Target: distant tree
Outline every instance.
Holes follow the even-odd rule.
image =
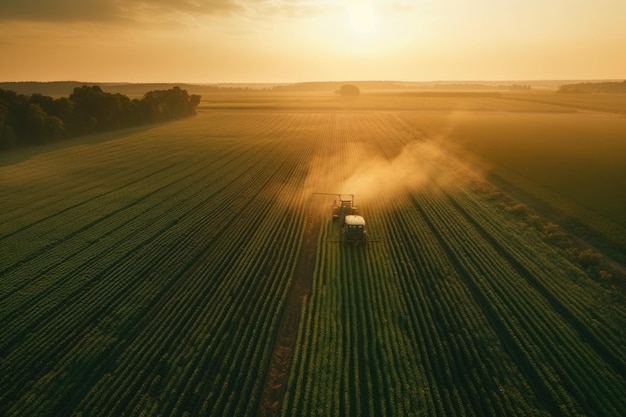
[[[6,150],[11,149],[17,146],[17,139],[13,130],[9,125],[0,124],[0,150]]]
[[[73,135],[76,133],[72,130],[72,126],[70,124],[72,120],[74,112],[74,104],[69,98],[65,97],[61,97],[54,100],[50,108],[44,108],[45,111],[52,116],[57,117],[63,121],[66,127],[67,132],[69,135]]]
[[[44,111],[49,114],[52,114],[54,110],[54,98],[40,94],[32,94],[30,97],[30,103],[37,105]]]
[[[360,92],[359,88],[355,85],[349,84],[343,84],[337,92],[339,95],[344,96],[359,96]]]
[[[195,109],[200,101],[200,96],[196,95],[189,95],[187,91],[176,86],[168,90],[154,90],[145,94],[142,100],[145,103],[141,105],[144,115],[147,110],[153,122],[158,122],[172,120],[178,118],[190,116],[196,114]]]
[[[6,103],[0,101],[0,150],[4,150],[14,148],[17,144],[17,139],[14,132],[12,127],[8,123],[8,107]]]
[[[54,98],[38,94],[28,96],[0,89],[0,150],[8,149],[24,145],[41,144],[64,137],[116,129],[150,123],[166,121],[194,115],[201,98],[199,95],[189,95],[186,90],[176,87],[166,90],[149,91],[142,99],[131,100],[126,95],[106,93],[98,85],[90,86],[76,87],[68,98]]]
[[[194,113],[192,114],[196,114],[195,110],[198,105],[200,104],[201,96],[196,94],[192,94],[189,98],[189,102],[190,110]]]
[[[567,84],[561,85],[557,92],[558,93],[571,93],[575,94],[588,93],[609,93],[622,94],[626,93],[626,80],[619,82],[590,82],[571,84]]]
[[[79,132],[89,133],[95,131],[105,131],[127,127],[143,123],[143,120],[138,116],[137,106],[126,96],[118,93],[114,94],[103,92],[99,86],[84,86],[75,88],[69,99],[73,105],[73,124]],[[66,110],[71,110],[66,107]]]
[[[27,108],[25,116],[25,123],[24,132],[26,141],[31,144],[43,144],[55,139],[60,138],[64,133],[64,124],[58,117],[50,116],[37,104],[30,103]]]
[[[65,97],[54,99],[51,97],[38,94],[34,94],[30,96],[30,103],[39,105],[44,112],[51,116],[57,117],[66,123],[71,120],[74,109],[74,103]]]
[[[72,120],[72,124],[77,131],[81,133],[89,133],[95,131],[98,126],[98,119],[102,110],[101,98],[104,94],[102,90],[99,86],[88,86],[84,86],[74,88],[73,92],[68,99],[74,103],[74,110]]]
[[[4,102],[7,108],[6,123],[11,129],[15,138],[15,147],[32,143],[32,139],[28,136],[29,110],[29,106],[30,104],[27,96],[15,93],[11,91],[3,91],[0,95],[0,99]]]

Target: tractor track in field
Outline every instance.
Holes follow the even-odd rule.
[[[321,218],[319,214],[318,205],[313,206],[310,197],[306,217],[304,234],[297,261],[294,267],[294,273],[293,280],[288,291],[279,327],[277,332],[268,370],[257,413],[259,417],[279,416],[297,338],[301,313],[305,297],[310,291],[313,279],[318,238],[320,234],[321,224]]]

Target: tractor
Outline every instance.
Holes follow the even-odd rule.
[[[345,244],[355,245],[367,244],[368,238],[364,218],[358,214],[358,210],[354,203],[354,194],[313,193],[316,194],[336,196],[332,210],[332,219],[339,222],[341,229],[341,242]]]

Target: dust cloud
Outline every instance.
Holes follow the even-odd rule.
[[[440,139],[431,138],[425,139],[419,138],[409,143],[394,155],[386,156],[381,148],[365,142],[360,146],[354,144],[347,156],[327,150],[313,157],[308,164],[308,174],[304,183],[285,185],[281,194],[290,198],[284,202],[294,204],[293,195],[301,195],[312,204],[332,205],[334,194],[353,194],[357,206],[374,204],[379,205],[393,204],[395,199],[417,191],[423,187],[434,185],[433,190],[444,190],[467,179],[480,179],[485,177],[472,161],[458,149],[451,149]],[[323,193],[332,194],[325,197]]]
[[[381,195],[392,197],[400,194],[417,190],[421,187],[432,184],[444,187],[469,175],[476,176],[476,170],[471,170],[455,156],[435,142],[430,140],[413,142],[404,147],[398,155],[391,159],[386,159],[379,156],[370,158],[361,163],[354,171],[342,184],[341,188],[358,196],[358,201],[367,201],[373,199],[379,199]],[[466,171],[459,175],[461,170]]]

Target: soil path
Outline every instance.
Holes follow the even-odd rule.
[[[317,245],[322,220],[320,214],[320,206],[312,203],[310,198],[309,208],[306,219],[304,236],[298,259],[295,267],[293,281],[289,290],[277,335],[269,369],[259,405],[257,415],[261,417],[279,416],[281,404],[288,377],[296,342],[300,317],[304,296],[308,294],[312,284]]]

